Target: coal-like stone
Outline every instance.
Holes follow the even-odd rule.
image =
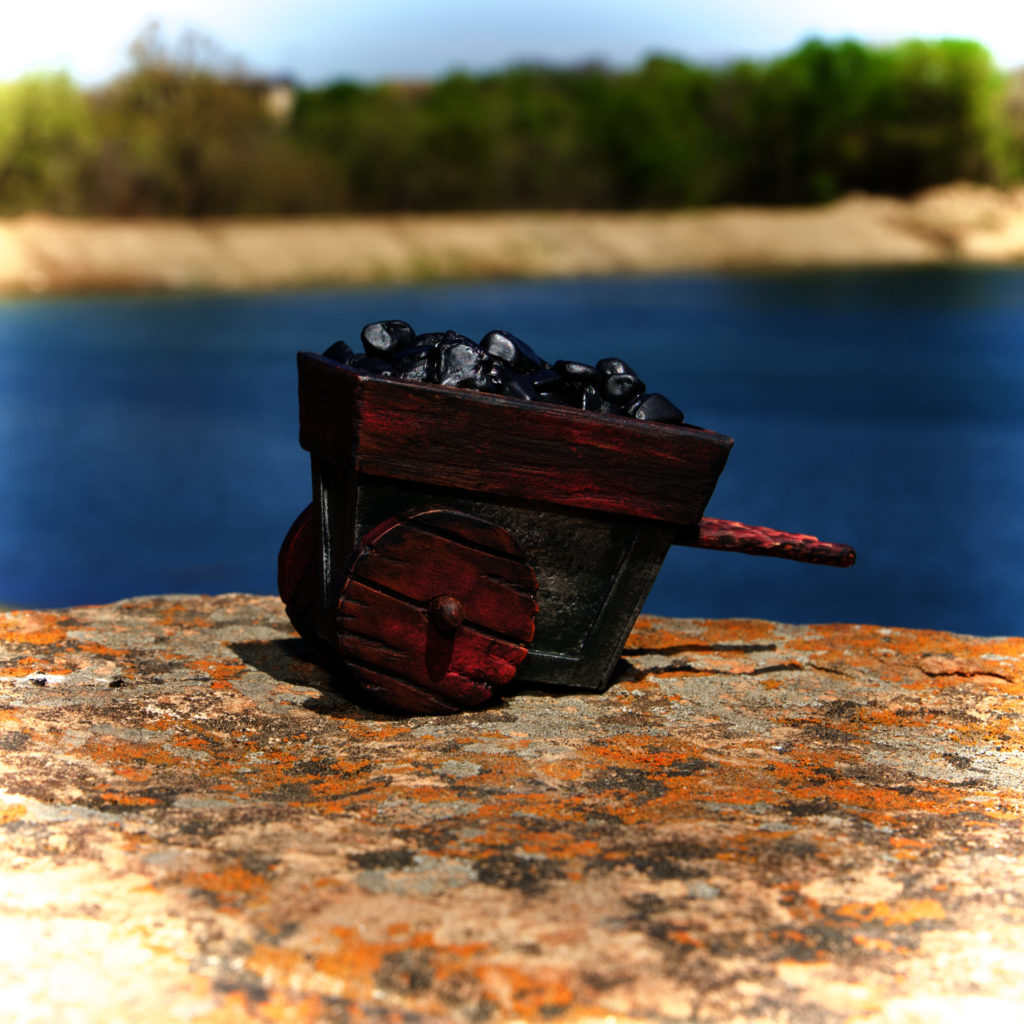
[[[514,371],[500,362],[485,354],[483,368],[484,375],[487,380],[487,390],[500,393],[504,392],[507,382],[514,376]]]
[[[552,369],[561,376],[564,380],[584,384],[590,384],[598,380],[601,375],[595,366],[580,362],[559,360],[554,363]]]
[[[555,370],[542,368],[534,371],[529,377],[534,388],[541,395],[552,395],[562,390],[564,381]]]
[[[398,320],[388,320],[368,324],[362,329],[361,338],[365,352],[369,355],[379,356],[411,344],[415,337],[415,333],[410,325],[404,321]]]
[[[350,365],[361,373],[390,377],[397,376],[396,372],[389,361],[364,354],[357,354],[350,360]]]
[[[447,332],[428,332],[415,335],[413,342],[416,347],[435,347],[445,342],[450,335],[456,338],[461,337],[454,332],[449,331]]]
[[[434,349],[430,346],[414,346],[396,351],[390,355],[390,362],[396,373],[402,380],[418,382],[430,381],[434,366],[432,356]]]
[[[611,401],[620,404],[626,405],[634,398],[643,392],[644,388],[643,382],[634,374],[630,372],[617,372],[606,377],[601,383],[601,390],[605,397]]]
[[[480,346],[491,358],[513,368],[516,364],[518,353],[512,336],[500,331],[490,331],[481,341]]]
[[[432,378],[436,384],[480,390],[485,390],[490,382],[487,372],[486,357],[479,347],[467,339],[453,340],[447,338],[433,351],[434,367]]]
[[[340,363],[350,363],[355,353],[346,342],[342,340],[338,340],[325,350],[323,355]]]
[[[585,410],[603,413],[617,413],[621,414],[625,411],[607,400],[594,385],[587,385],[582,389],[579,399],[579,407]]]
[[[671,423],[681,423],[685,419],[682,411],[663,395],[656,393],[640,395],[630,407],[630,414],[639,421]]]
[[[632,416],[643,422],[682,423],[684,414],[662,394],[644,394],[644,384],[626,362],[616,357],[603,358],[595,366],[575,361],[561,360],[552,365],[541,359],[533,349],[510,332],[499,330],[489,332],[479,344],[454,331],[416,334],[406,321],[390,320],[367,324],[361,335],[366,354],[355,354],[344,341],[335,342],[324,354],[361,372],[416,382],[422,382],[480,390],[529,401],[539,401],[600,413]]]
[[[615,374],[635,374],[631,367],[621,359],[614,357],[610,357],[599,360],[595,366],[602,376],[606,377]]]
[[[522,374],[509,380],[505,386],[504,393],[508,396],[528,401],[538,401],[540,397],[533,384],[530,374]]]
[[[548,365],[529,345],[509,332],[501,330],[494,330],[487,333],[480,343],[480,347],[492,358],[521,371],[544,368]]]

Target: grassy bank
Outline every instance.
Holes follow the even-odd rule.
[[[409,281],[503,277],[538,277],[819,266],[893,265],[950,262],[1010,262],[1024,259],[1024,189],[1007,192],[984,186],[957,184],[931,190],[909,200],[855,195],[824,206],[779,208],[731,207],[710,210],[631,213],[541,213],[402,215],[328,218],[167,220],[60,219],[47,216],[28,216],[0,221],[0,293],[11,295],[110,290],[254,290],[329,285],[346,286]]]

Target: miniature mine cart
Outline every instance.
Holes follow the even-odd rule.
[[[485,703],[512,680],[582,691],[600,691],[608,685],[626,640],[671,544],[759,554],[839,566],[853,564],[853,549],[806,536],[702,517],[733,442],[728,436],[689,425],[645,422],[485,393],[369,375],[322,355],[299,353],[300,445],[311,454],[314,500],[294,522],[279,555],[279,589],[291,621],[303,638],[334,653],[343,686],[351,686],[405,712],[444,713]]]

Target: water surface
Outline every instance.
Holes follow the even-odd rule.
[[[50,607],[160,592],[273,591],[277,547],[294,515],[310,500],[308,457],[297,445],[295,350],[321,350],[340,336],[354,342],[365,321],[400,316],[420,330],[455,329],[475,337],[498,325],[518,333],[549,359],[620,355],[685,410],[688,420],[733,435],[737,442],[707,514],[817,534],[856,545],[860,561],[850,571],[673,548],[646,607],[652,613],[687,616],[759,616],[799,622],[847,620],[992,634],[1024,632],[1024,269],[930,269],[492,283],[237,296],[98,297],[0,302],[0,602]]]

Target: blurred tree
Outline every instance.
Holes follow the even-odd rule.
[[[296,147],[264,105],[260,84],[249,79],[215,44],[193,33],[185,33],[174,47],[167,44],[154,23],[132,44],[132,70],[94,96],[95,115],[102,141],[91,165],[88,178],[90,206],[115,214],[175,214],[189,216],[265,212],[286,213],[325,209],[339,205],[336,180],[325,161]]]
[[[587,89],[604,76],[600,71],[561,72],[529,67],[519,67],[480,79],[454,74],[435,84],[395,83],[363,88],[347,82],[300,95],[292,127],[300,144],[330,155],[346,181],[357,209],[463,209],[607,205],[606,169],[597,150],[592,125],[587,125]]]
[[[874,101],[875,127],[868,176],[874,189],[902,195],[933,184],[960,179],[1006,184],[1011,172],[1009,127],[1005,117],[1006,77],[999,72],[987,50],[975,42],[947,39],[936,43],[913,41],[876,53],[880,90]]]
[[[830,199],[851,188],[864,188],[863,172],[871,151],[867,136],[875,112],[872,108],[875,91],[871,51],[857,42],[846,41],[831,45],[812,40],[790,55],[773,62],[749,83],[756,87],[749,100],[753,108],[745,123],[751,133],[744,190],[766,202],[814,202]],[[749,157],[760,152],[760,166]]]
[[[0,85],[0,213],[15,214],[31,210],[46,210],[57,213],[77,213],[81,203],[80,184],[83,164],[96,143],[96,135],[87,103],[66,74],[29,74],[11,83]]]
[[[718,196],[716,146],[710,108],[715,86],[716,73],[664,57],[654,57],[635,73],[622,75],[608,98],[604,116],[607,158],[612,166],[613,188],[610,204],[618,207],[700,205],[712,202]]]
[[[1024,174],[1024,69],[1019,69],[1010,76],[1006,89],[1003,107],[1006,137],[1005,146],[1006,178],[1010,181],[1020,181]]]
[[[735,202],[798,203],[826,201],[853,189],[900,195],[958,178],[1006,184],[1024,175],[1024,85],[1012,91],[985,48],[967,41],[910,42],[887,48],[812,40],[777,60],[703,69],[662,55],[625,74],[590,65],[567,70],[524,65],[484,76],[450,75],[435,83],[337,84],[299,93],[291,120],[272,117],[266,99],[271,83],[255,80],[211,42],[192,33],[169,45],[154,24],[132,46],[132,69],[106,87],[82,97],[64,75],[30,76],[0,88],[0,212],[40,209],[125,215],[203,215],[400,210],[567,208],[653,208]]]

